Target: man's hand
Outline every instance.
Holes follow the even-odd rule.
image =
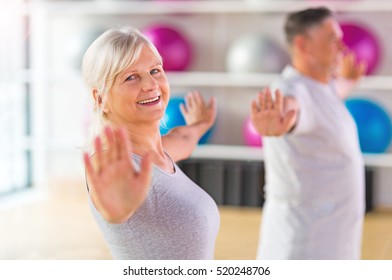
[[[286,112],[284,110],[284,99],[280,91],[278,89],[275,93],[275,101],[273,101],[269,88],[267,88],[263,92],[259,93],[258,100],[253,100],[251,110],[251,120],[255,128],[260,135],[267,136],[278,136],[282,135],[286,133],[294,126],[297,114],[297,110],[292,109]]]
[[[338,75],[342,78],[347,79],[355,82],[359,80],[365,73],[367,68],[366,62],[363,61],[357,62],[354,52],[350,51],[348,51],[343,57],[340,66]]]

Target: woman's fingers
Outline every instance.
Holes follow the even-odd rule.
[[[102,141],[100,137],[101,136],[97,136],[94,141],[94,145],[96,156],[96,169],[97,173],[101,173],[100,172],[104,165],[105,167],[105,162],[103,162],[103,156],[102,145]]]
[[[185,101],[186,108],[188,109],[193,107],[195,102],[193,94],[193,92],[189,92],[186,96]]]
[[[194,101],[197,106],[204,105],[205,103],[203,97],[201,95],[198,91],[194,91],[193,94]]]
[[[217,110],[217,102],[216,97],[211,97],[209,103],[208,107],[210,111],[211,109],[213,113],[216,118]]]
[[[114,133],[111,127],[105,127],[104,132],[107,142],[107,150],[105,151],[106,161],[108,164],[118,159],[118,155],[116,141]]]
[[[127,135],[124,129],[122,128],[118,128],[120,129],[116,130],[117,142],[117,148],[119,155],[118,157],[119,159],[130,158],[131,150],[131,145]]]
[[[182,103],[180,103],[180,110],[183,116],[186,116],[187,112],[188,114],[186,106]]]
[[[88,154],[89,153],[84,153],[83,156],[84,162],[86,169],[87,174],[89,178],[94,178],[95,174],[95,172],[90,158]]]

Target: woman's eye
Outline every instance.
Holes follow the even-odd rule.
[[[125,81],[131,81],[136,79],[136,76],[134,75],[130,75],[132,76],[127,77]]]
[[[152,69],[150,72],[152,75],[155,74],[159,73],[161,71],[158,69]]]

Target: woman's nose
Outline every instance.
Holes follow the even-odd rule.
[[[142,86],[144,91],[149,91],[154,90],[158,88],[158,83],[154,77],[150,74],[148,74],[143,77],[143,84]]]

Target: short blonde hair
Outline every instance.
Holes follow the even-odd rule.
[[[82,69],[83,78],[88,87],[91,94],[93,90],[97,90],[98,95],[103,105],[100,106],[95,102],[93,107],[96,115],[95,125],[95,134],[99,132],[101,127],[105,124],[106,119],[101,109],[109,97],[109,92],[112,87],[117,76],[123,71],[135,63],[139,58],[143,46],[148,46],[162,65],[162,58],[158,51],[148,38],[135,28],[128,26],[117,28],[112,28],[108,30],[101,35],[92,43],[83,56]]]

